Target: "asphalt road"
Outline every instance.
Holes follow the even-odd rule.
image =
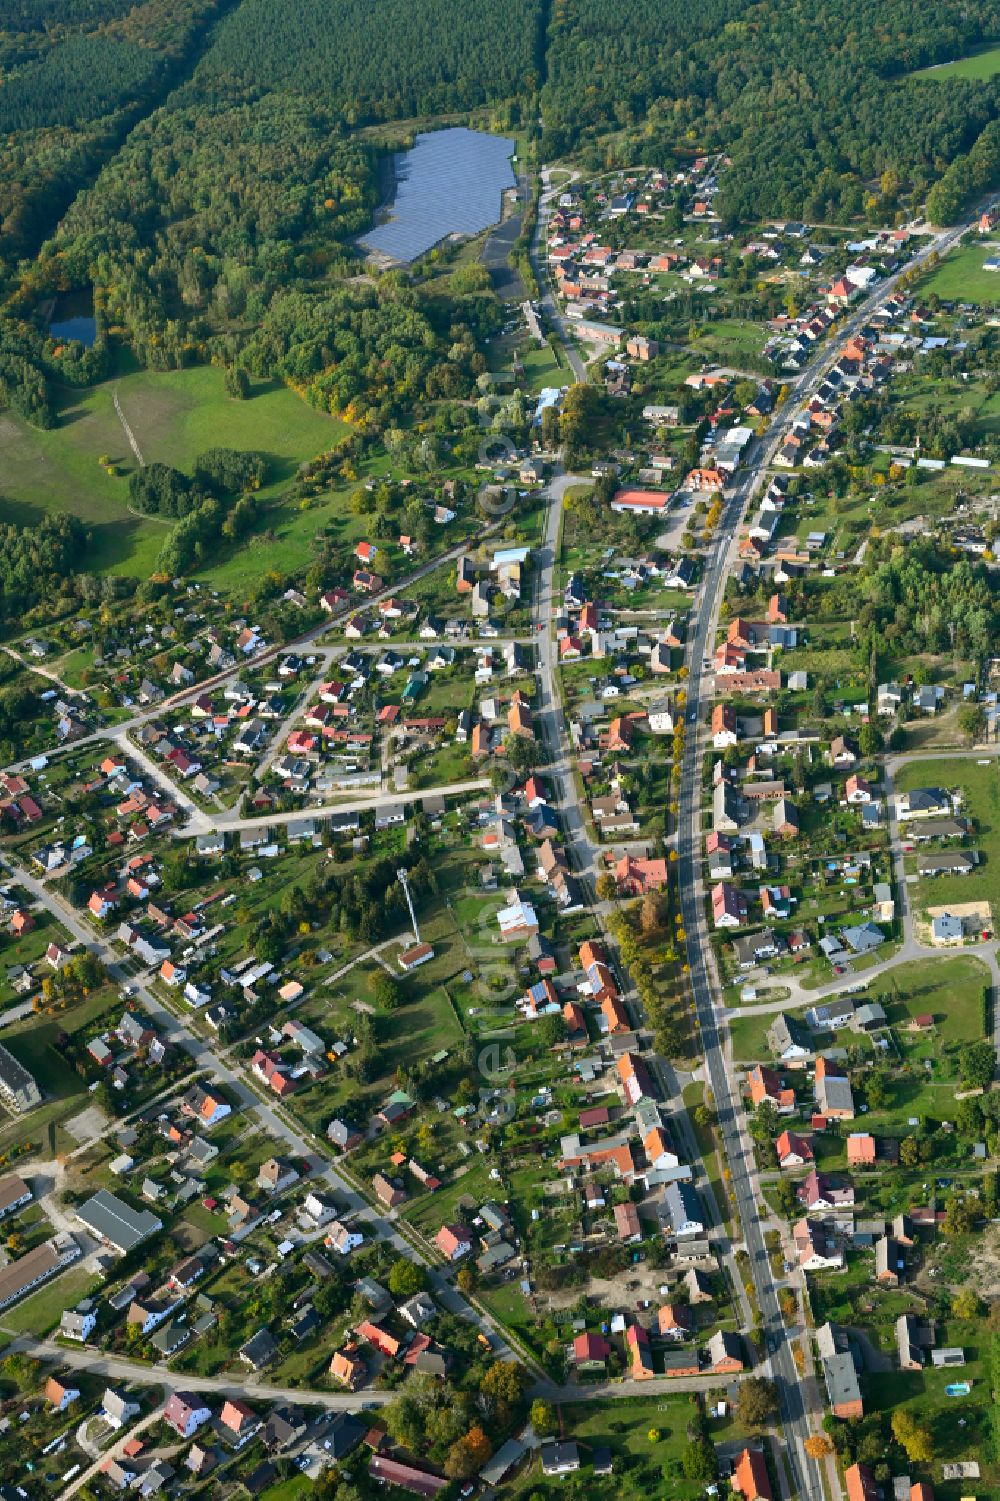
[[[806,1399],[808,1390],[799,1378],[778,1301],[778,1288],[770,1265],[753,1184],[753,1168],[739,1094],[733,1089],[726,1066],[720,1020],[725,1015],[713,997],[711,959],[701,875],[700,826],[702,744],[700,740],[706,658],[712,658],[718,615],[729,570],[729,559],[744,515],[766,476],[767,465],[783,441],[807,393],[817,387],[837,360],[843,344],[864,325],[876,308],[893,293],[902,272],[884,283],[835,329],[828,343],[796,377],[764,440],[756,440],[724,510],[722,521],[705,564],[703,581],[693,614],[696,623],[688,649],[687,711],[690,728],[685,743],[679,799],[678,840],[678,876],[692,987],[710,1087],[713,1092],[735,1198],[770,1359],[771,1372],[780,1390],[782,1420],[794,1489],[810,1501],[824,1501],[823,1483],[817,1466],[807,1458],[802,1447],[821,1413],[810,1414]],[[947,250],[968,226],[942,236],[915,256],[906,269],[922,263],[933,250]]]

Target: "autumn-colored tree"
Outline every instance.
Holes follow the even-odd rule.
[[[542,1399],[537,1399],[531,1404],[530,1415],[531,1426],[538,1437],[547,1437],[556,1431],[557,1422],[555,1410],[551,1404]]]
[[[980,1311],[980,1300],[975,1290],[970,1287],[965,1287],[958,1290],[953,1297],[951,1307],[953,1315],[958,1319],[966,1321],[976,1319]]]
[[[809,1436],[804,1443],[805,1452],[810,1458],[819,1461],[834,1453],[834,1446],[830,1438],[826,1434],[818,1433]]]
[[[905,1451],[909,1460],[915,1463],[930,1463],[934,1457],[933,1439],[930,1430],[921,1424],[905,1409],[898,1409],[892,1414],[891,1424],[893,1435]]]

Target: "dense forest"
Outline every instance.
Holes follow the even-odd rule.
[[[166,59],[145,48],[100,36],[86,34],[72,37],[47,52],[43,59],[30,63],[13,73],[0,91],[0,132],[7,133],[56,125],[73,126],[104,115],[145,96],[166,68]]]
[[[348,124],[438,114],[506,100],[537,88],[541,43],[541,7],[537,0],[245,0],[222,27],[205,61],[203,76],[271,89],[277,87],[313,95],[337,104]]]
[[[19,620],[40,600],[59,591],[82,566],[89,535],[78,519],[64,513],[45,514],[36,525],[24,527],[9,523],[0,523],[0,622]]]
[[[328,108],[286,95],[270,94],[254,100],[200,99],[194,82],[131,133],[128,142],[75,204],[42,256],[38,274],[73,286],[94,283],[104,288],[108,319],[125,327],[138,354],[151,368],[171,368],[204,354],[204,342],[220,327],[258,324],[275,292],[295,282],[344,271],[349,264],[341,243],[370,223],[375,197],[373,153],[364,143],[343,133],[341,121]],[[231,358],[240,342],[234,337],[219,350]]]
[[[911,188],[920,198],[951,160],[969,149],[998,109],[1000,83],[952,79],[944,86],[933,80],[906,77],[912,71],[970,50],[1000,29],[1000,6],[989,0],[973,12],[955,0],[928,8],[912,0],[851,0],[826,4],[804,0],[791,7],[764,0],[748,7],[731,0],[710,0],[695,9],[677,0],[633,0],[626,25],[612,0],[557,0],[549,30],[548,77],[544,93],[544,158],[588,141],[593,165],[669,160],[702,149],[728,151],[733,164],[723,177],[720,207],[729,219],[784,215],[836,221],[862,213],[872,189],[891,199],[899,188]],[[619,135],[604,142],[609,127]]]
[[[4,72],[0,95],[0,277],[12,274],[18,256],[32,252],[79,190],[123,140],[129,127],[161,98],[193,60],[210,24],[235,0],[144,0],[126,6],[119,0],[0,0],[0,64]]]

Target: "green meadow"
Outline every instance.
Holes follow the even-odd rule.
[[[207,448],[219,446],[263,452],[269,461],[270,480],[259,499],[273,499],[293,476],[299,464],[334,445],[347,429],[342,422],[312,409],[289,389],[275,382],[256,382],[250,400],[240,402],[225,395],[222,370],[206,366],[165,373],[144,372],[123,357],[120,375],[85,391],[65,390],[58,401],[58,426],[47,431],[35,429],[10,412],[0,414],[0,503],[4,517],[24,525],[35,523],[45,511],[71,511],[92,529],[91,569],[142,577],[152,570],[167,528],[165,523],[129,513],[127,477],[135,462],[113,404],[115,390],[146,462],[159,461],[189,471],[196,456]],[[119,472],[111,477],[97,462],[106,455]],[[318,518],[311,516],[308,528],[314,535]]]

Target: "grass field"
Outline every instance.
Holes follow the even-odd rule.
[[[943,300],[954,300],[982,305],[1000,304],[1000,273],[982,270],[984,260],[997,253],[1000,248],[990,240],[961,246],[948,254],[931,274],[918,285],[921,296],[934,293]]]
[[[900,965],[872,979],[863,999],[882,1002],[891,1024],[902,1028],[908,1019],[925,1012],[935,1016],[934,1040],[919,1037],[906,1041],[907,1057],[921,1061],[928,1053],[942,1061],[942,1049],[981,1038],[981,995],[989,973],[985,965],[971,955],[922,960]],[[741,1015],[735,1008],[728,1017],[735,1060],[746,1062],[767,1060],[770,1056],[765,1037],[773,1017],[769,1015]],[[845,1047],[855,1040],[854,1034],[846,1030],[836,1039]],[[801,1021],[807,1007],[786,1013]]]
[[[669,1495],[679,1501],[688,1501],[702,1493],[703,1487],[684,1479],[680,1471],[680,1461],[687,1444],[687,1426],[691,1416],[691,1404],[685,1396],[668,1394],[657,1397],[631,1399],[626,1403],[596,1401],[564,1406],[561,1411],[566,1433],[579,1442],[586,1480],[586,1495],[625,1501],[656,1495]],[[520,1483],[535,1494],[554,1495],[564,1490],[565,1482],[544,1480],[536,1466],[521,1474]],[[588,1472],[592,1449],[608,1445],[617,1462],[614,1477],[600,1478]]]
[[[957,78],[971,80],[988,80],[1000,71],[1000,46],[988,46],[983,49],[951,62],[923,69],[911,76],[941,81],[946,81]]]
[[[973,823],[970,845],[978,850],[981,862],[969,876],[944,876],[922,879],[911,889],[911,898],[916,909],[953,902],[989,901],[995,922],[1000,911],[1000,783],[994,763],[980,765],[972,758],[944,760],[924,759],[905,765],[894,779],[896,790],[902,792],[925,786],[940,786],[950,791],[960,787],[963,794],[962,815]]]
[[[2,1328],[16,1334],[28,1333],[38,1338],[44,1337],[58,1324],[62,1311],[73,1306],[84,1297],[94,1291],[100,1280],[81,1266],[76,1266],[57,1276],[23,1301],[2,1313]]]
[[[164,462],[189,471],[195,456],[213,445],[256,450],[267,455],[271,472],[269,486],[260,495],[266,501],[291,479],[299,463],[332,446],[346,430],[342,422],[313,410],[283,385],[260,383],[253,398],[243,403],[225,396],[222,371],[208,366],[167,373],[144,372],[123,360],[120,375],[87,391],[65,391],[59,400],[59,424],[49,432],[35,429],[8,412],[0,416],[0,488],[8,518],[28,526],[48,511],[71,511],[92,529],[93,544],[89,568],[143,577],[151,571],[168,526],[128,513],[126,474],[135,464],[112,403],[115,388],[146,462]],[[120,477],[109,477],[96,461],[105,454],[122,470]],[[314,536],[318,519],[313,513],[309,525]]]
[[[740,368],[743,360],[760,356],[767,338],[766,324],[736,319],[724,319],[705,323],[701,327],[698,342],[698,348],[725,364]]]

